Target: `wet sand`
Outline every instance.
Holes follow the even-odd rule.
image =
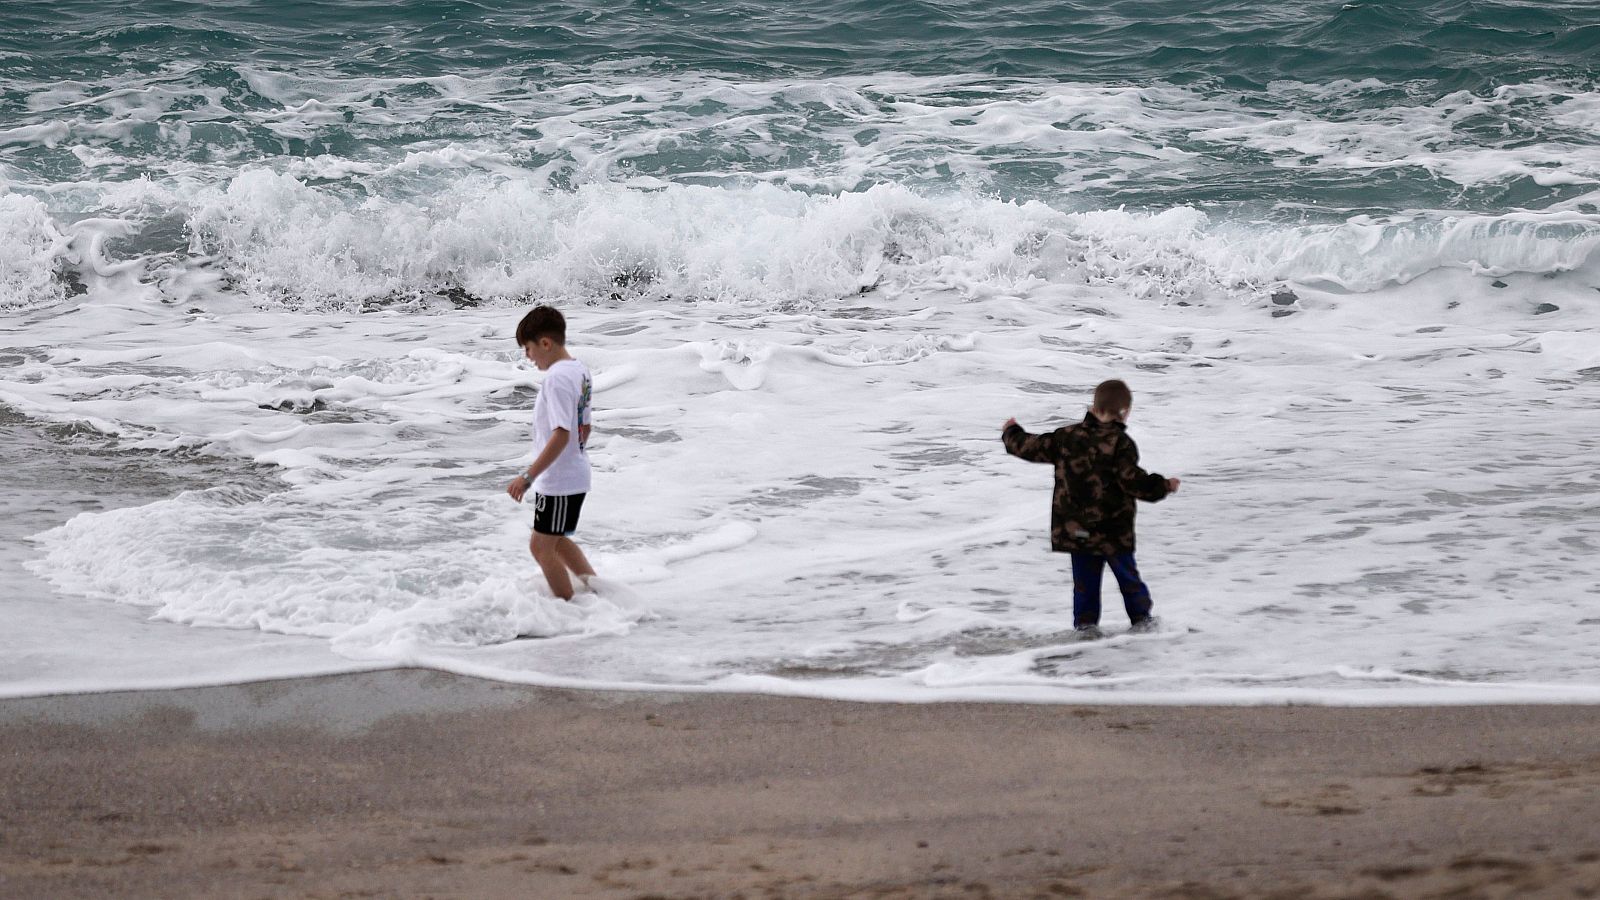
[[[978,704],[872,705],[748,696],[607,694],[530,689],[412,670],[176,691],[0,701],[0,896],[11,897],[1075,897],[1600,897],[1600,710],[1588,707],[1482,707],[1397,709],[1068,707]]]

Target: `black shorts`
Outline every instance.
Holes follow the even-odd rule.
[[[534,531],[543,534],[567,536],[575,532],[586,493],[562,496],[549,496],[535,493],[535,510]]]

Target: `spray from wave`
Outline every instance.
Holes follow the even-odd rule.
[[[93,218],[62,226],[35,200],[15,195],[0,196],[0,303],[14,307],[59,303],[77,282],[134,281],[170,302],[224,290],[271,309],[348,311],[406,303],[504,303],[536,298],[569,298],[592,302],[647,301],[728,302],[786,309],[876,291],[1015,292],[1046,284],[1114,286],[1135,298],[1190,305],[1227,300],[1262,302],[1284,284],[1311,284],[1364,293],[1451,267],[1489,275],[1568,272],[1586,267],[1600,244],[1600,217],[1564,212],[1501,215],[1413,214],[1357,218],[1341,224],[1271,227],[1221,221],[1186,206],[1158,212],[1065,212],[1038,201],[1016,202],[956,191],[932,195],[890,183],[836,196],[762,184],[742,188],[674,185],[648,191],[604,182],[563,191],[523,180],[475,174],[411,198],[352,199],[287,175],[256,168],[221,186],[165,198],[178,205],[156,220]],[[175,214],[187,239],[179,249],[152,248],[163,239]]]

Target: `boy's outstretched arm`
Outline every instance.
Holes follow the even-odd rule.
[[[555,462],[570,439],[570,432],[563,428],[557,428],[552,431],[550,439],[539,455],[529,467],[508,485],[507,492],[515,501],[520,502],[534,480]]]
[[[1008,453],[1030,462],[1050,463],[1056,461],[1058,440],[1055,432],[1036,435],[1027,433],[1012,417],[1004,424],[1002,432],[1002,440]]]
[[[1127,493],[1137,499],[1153,502],[1161,500],[1178,489],[1179,480],[1175,478],[1170,479],[1158,474],[1146,472],[1138,463],[1139,458],[1137,448],[1131,440],[1124,439],[1117,447],[1114,463],[1116,475],[1120,484]]]

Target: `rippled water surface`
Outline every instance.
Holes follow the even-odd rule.
[[[1600,15],[1591,3],[556,3],[526,13],[463,2],[49,3],[10,2],[0,52],[0,435],[7,450],[14,578],[37,578],[9,601],[0,693],[159,685],[410,663],[521,681],[816,693],[871,698],[1385,702],[1596,698],[1595,441],[1600,373]],[[1095,382],[1126,377],[1139,397],[1132,428],[1150,468],[1186,479],[1181,494],[1141,513],[1141,560],[1165,626],[1155,635],[1070,641],[1067,566],[1045,547],[1049,473],[1002,455],[995,433],[1011,414],[1037,430],[1077,419]],[[596,483],[581,533],[609,582],[574,607],[548,599],[524,555],[527,516],[501,489],[528,453],[526,430],[539,380],[510,339],[518,315],[535,301],[561,305],[597,387]]]

